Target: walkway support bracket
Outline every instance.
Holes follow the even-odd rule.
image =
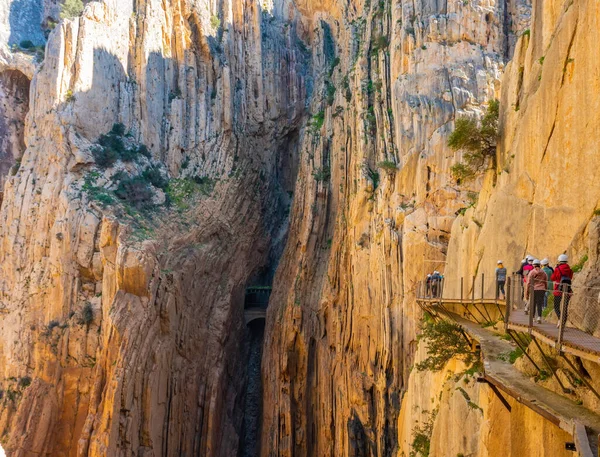
[[[560,354],[561,356],[575,372],[576,373],[580,376],[580,378],[584,384],[588,387],[597,398],[600,399],[600,395],[591,384],[587,381],[583,375],[565,355],[561,352]]]
[[[527,352],[526,348],[522,345],[522,344],[516,337],[516,335],[513,335],[513,331],[509,329],[508,333],[516,344],[518,345],[521,350],[524,354],[535,367],[541,375],[542,371],[539,367]]]
[[[543,350],[537,341],[537,340],[534,335],[533,337],[532,335],[532,339],[536,346],[540,352],[545,363],[548,367],[556,380],[562,389],[564,393],[568,393],[566,394],[572,393],[572,390],[565,387],[558,376],[557,375],[546,356]]]
[[[511,412],[512,408],[510,404],[495,385],[487,380],[484,376],[483,378],[479,378],[478,377],[477,382],[484,383],[486,383],[494,393],[509,412]]]

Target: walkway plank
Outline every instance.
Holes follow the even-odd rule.
[[[521,403],[527,406],[572,435],[581,435],[580,426],[583,425],[593,432],[596,438],[600,432],[600,416],[586,408],[566,398],[537,385],[508,362],[502,360],[501,356],[515,349],[509,342],[503,340],[496,334],[464,318],[452,313],[446,313],[447,317],[461,325],[470,336],[479,342],[484,363],[485,380],[492,384]],[[598,447],[597,439],[589,441],[589,444],[593,451],[597,453]]]
[[[562,350],[600,364],[600,339],[586,333],[578,329],[570,327],[566,327],[563,335]],[[531,329],[531,333],[553,347],[557,347],[559,331],[555,324],[547,323],[543,322],[539,324],[534,322]],[[508,328],[513,330],[530,333],[529,324],[529,316],[525,314],[523,310],[511,311],[508,324]]]

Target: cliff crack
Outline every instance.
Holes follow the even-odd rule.
[[[576,22],[569,44],[563,66],[563,71],[560,88],[564,86],[566,72],[566,68],[569,62],[572,48],[574,43],[575,38],[578,28],[578,22]],[[557,98],[557,102],[552,126],[540,162],[543,162],[545,157],[555,130],[558,113],[559,109],[560,99]]]

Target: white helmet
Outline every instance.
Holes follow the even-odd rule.
[[[549,265],[549,260],[546,258],[545,258],[541,261],[541,265]]]
[[[567,262],[568,260],[568,256],[566,254],[562,254],[558,256],[558,262]]]
[[[533,265],[537,265],[537,266],[541,265],[541,263],[539,259],[534,259],[533,261]]]
[[[434,274],[438,274],[440,273],[436,270],[435,272],[434,270]]]
[[[502,260],[498,260],[497,263],[497,264],[501,265],[499,264],[503,264],[503,261]]]
[[[533,261],[534,259],[535,258],[531,255],[528,255],[526,258],[527,261]]]

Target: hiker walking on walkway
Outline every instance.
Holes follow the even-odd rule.
[[[506,295],[505,292],[505,286],[507,274],[507,270],[503,265],[503,261],[499,259],[497,263],[496,274],[496,299],[500,298],[500,292],[502,295],[501,299],[504,299]]]
[[[535,259],[532,263],[533,269],[529,272],[526,291],[526,298],[528,298],[532,309],[531,311],[536,319],[537,323],[541,323],[541,321],[548,278],[545,272],[541,268],[541,263],[539,259]]]
[[[439,296],[441,285],[442,277],[438,271],[434,271],[432,276],[431,277],[431,289],[433,297],[434,298],[438,298]]]
[[[544,299],[544,310],[548,307],[549,298],[553,296],[551,291],[553,290],[553,283],[551,278],[555,270],[549,265],[549,260],[545,257],[541,262],[542,269],[546,274],[548,278],[546,293]]]
[[[557,325],[558,328],[562,319],[563,325],[566,324],[568,312],[568,307],[572,291],[571,286],[573,276],[573,272],[568,263],[568,258],[566,254],[561,254],[558,258],[558,263],[551,278],[554,283],[554,309],[560,322]],[[564,299],[564,314],[561,318],[561,304]]]
[[[426,281],[426,297],[429,298],[430,298],[431,286],[431,274],[427,274]]]
[[[522,281],[521,297],[523,300],[524,294],[524,290],[526,286],[527,276],[533,268],[532,263],[534,259],[532,255],[528,255],[522,262],[519,270],[515,273],[521,277]]]

